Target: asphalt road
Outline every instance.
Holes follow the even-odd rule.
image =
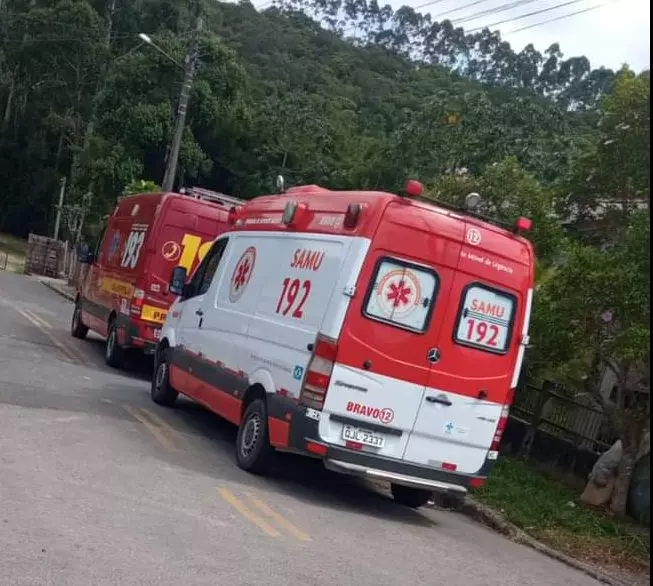
[[[259,478],[239,470],[234,461],[234,428],[187,400],[171,411],[150,402],[147,366],[117,372],[104,367],[102,339],[75,340],[67,333],[72,305],[40,284],[23,276],[0,273],[0,586],[182,585],[225,584],[394,586],[408,584],[479,586],[539,585],[589,586],[598,582],[531,549],[513,543],[459,514],[431,509],[413,511],[394,504],[382,491],[325,471],[318,462],[285,456],[273,477]]]

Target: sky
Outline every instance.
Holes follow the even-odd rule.
[[[417,11],[423,13],[429,11],[436,21],[466,19],[488,10],[494,13],[458,24],[468,32],[477,27],[485,27],[504,20],[509,21],[489,28],[501,31],[502,38],[510,42],[512,49],[518,51],[531,42],[541,53],[557,41],[565,57],[586,55],[594,69],[603,66],[618,70],[624,62],[637,72],[650,67],[650,0],[436,0]],[[596,6],[600,7],[574,16],[547,23],[519,32],[511,32],[524,27],[591,8]],[[388,0],[395,9],[405,4],[416,8],[429,0]],[[515,18],[548,8],[555,8],[526,18]],[[516,4],[515,8],[498,12],[497,8]]]
[[[378,0],[381,6],[388,2],[395,10],[406,4],[423,13],[430,12],[434,20],[440,21],[448,19],[468,32],[477,27],[487,27],[501,32],[502,38],[510,42],[512,49],[518,52],[531,42],[541,53],[557,41],[565,58],[584,55],[590,60],[592,68],[605,67],[618,70],[625,62],[637,73],[650,67],[650,0]],[[252,0],[257,8],[266,8],[272,4],[272,0]],[[545,11],[531,16],[524,16],[538,11]],[[517,29],[538,25],[518,32]],[[465,21],[457,23],[456,19]]]

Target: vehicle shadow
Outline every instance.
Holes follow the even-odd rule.
[[[345,511],[421,527],[432,527],[438,525],[432,519],[415,510],[395,503],[390,496],[388,488],[384,483],[371,483],[358,478],[339,474],[327,470],[319,460],[286,453],[277,453],[273,468],[266,477],[258,477],[245,473],[237,467],[235,456],[236,427],[197,404],[181,397],[174,410],[175,417],[182,420],[186,433],[190,433],[210,443],[214,449],[220,451],[221,460],[226,458],[234,468],[235,475],[265,491],[278,491],[311,505],[341,511]]]
[[[153,366],[153,357],[146,355],[139,351],[134,350],[126,353],[125,358],[124,366],[119,369],[112,368],[106,365],[104,361],[105,351],[105,340],[97,335],[90,336],[83,341],[94,364],[100,366],[106,371],[138,380],[149,382],[151,381]]]

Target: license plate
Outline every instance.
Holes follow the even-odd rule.
[[[381,435],[368,430],[344,424],[342,432],[342,438],[347,441],[355,442],[377,448],[383,447],[386,439]]]

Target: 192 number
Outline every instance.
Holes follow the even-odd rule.
[[[497,342],[499,335],[499,330],[498,326],[481,321],[477,321],[473,319],[468,319],[467,322],[466,339],[475,343],[495,347],[497,346]]]
[[[298,279],[285,278],[283,282],[282,291],[276,307],[276,313],[286,316],[290,313],[291,317],[299,319],[303,318],[303,308],[310,294],[311,288],[311,281],[307,280],[301,281]]]

